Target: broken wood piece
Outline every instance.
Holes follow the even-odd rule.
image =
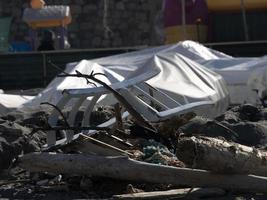
[[[200,169],[204,169],[212,171],[217,173],[230,174],[249,174],[262,175],[267,176],[267,151],[257,149],[250,147],[227,141],[215,138],[200,136],[198,137],[183,137],[178,140],[176,152],[177,157],[187,165],[187,166]]]
[[[115,134],[113,133],[117,130],[121,130],[122,131],[124,130],[123,126],[123,122],[122,118],[121,113],[120,103],[116,103],[114,106],[114,114],[116,121],[116,122],[113,126],[110,132],[111,134]]]
[[[129,142],[118,137],[114,135],[110,134],[106,132],[106,135],[111,138],[114,139],[119,142],[123,144],[124,145],[128,146],[129,147],[133,147],[133,144],[129,143]],[[121,132],[120,129],[119,131]],[[125,132],[124,134],[126,134]]]
[[[117,129],[122,130],[124,130],[123,125],[123,123],[121,113],[120,103],[116,103],[114,106],[115,115],[116,121],[116,125],[114,126],[117,126]]]
[[[132,156],[134,155],[118,148],[103,142],[91,137],[87,136],[83,134],[80,134],[78,138],[63,147],[63,149],[67,150],[68,149],[72,151],[80,151],[78,152],[93,154],[103,156],[124,156],[122,155],[128,156]]]
[[[145,199],[143,200],[149,199],[153,200],[156,199],[161,200],[159,199],[178,198],[182,198],[186,197],[191,198],[197,198],[212,197],[216,197],[225,195],[225,191],[221,189],[211,188],[195,188],[193,189],[189,188],[186,188],[182,189],[176,189],[164,191],[146,192],[134,193],[130,194],[114,195],[113,198],[116,199],[130,200],[141,199]]]
[[[153,164],[133,160],[126,157],[106,157],[81,154],[68,154],[46,153],[30,153],[32,154],[27,154],[19,158],[19,166],[32,172],[47,172],[63,174],[80,175],[111,178],[131,181],[153,183],[170,184],[177,186],[186,185],[192,187],[203,187],[219,188],[237,191],[244,191],[267,193],[267,178],[251,175],[228,175],[216,174],[203,170],[184,168],[179,168]]]
[[[128,140],[124,140],[120,138],[105,131],[102,131],[97,133],[94,135],[94,139],[95,138],[101,141],[116,147],[122,149],[122,150],[126,150],[134,146],[128,142],[126,141]],[[123,134],[125,134],[124,137],[126,136],[126,133]]]

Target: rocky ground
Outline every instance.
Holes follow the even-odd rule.
[[[192,134],[195,135],[202,135],[214,137],[222,137],[229,141],[237,142],[238,143],[249,146],[254,146],[258,148],[265,148],[267,143],[267,108],[257,107],[248,104],[246,105],[234,107],[229,110],[222,115],[218,117],[214,120],[211,120],[198,116],[179,129],[184,133],[188,135]]]
[[[0,118],[0,198],[11,199],[48,199],[52,200],[57,199],[110,199],[115,194],[133,193],[143,191],[152,191],[174,189],[173,185],[138,183],[101,178],[59,174],[41,173],[31,173],[18,167],[16,159],[18,156],[30,152],[42,151],[42,147],[45,143],[45,131],[34,131],[35,128],[48,127],[47,120],[52,107],[46,106],[41,106],[32,108],[26,108],[8,113]],[[153,137],[152,141],[149,133],[140,134],[140,129],[129,122],[125,125],[133,132],[131,134],[123,136],[117,135],[133,144],[129,151],[135,154],[136,158],[143,161],[165,165],[180,166],[186,166],[182,162],[178,160],[174,154],[176,141],[181,135],[200,135],[223,138],[224,140],[236,142],[244,145],[256,147],[262,149],[266,149],[267,139],[267,109],[250,105],[242,105],[230,109],[220,117],[212,120],[197,116],[185,124],[176,119],[167,125],[158,125],[161,137]],[[266,199],[266,196],[262,194],[237,194],[226,190],[224,196],[205,198],[206,199]],[[99,109],[98,112],[94,112],[93,118],[96,123],[107,119],[112,115],[112,110],[106,109]],[[106,142],[110,141],[112,145],[118,144],[111,139],[107,139],[106,134],[100,133],[95,135],[95,138]],[[62,152],[62,149],[56,149],[57,152]],[[119,148],[124,148],[121,143]]]

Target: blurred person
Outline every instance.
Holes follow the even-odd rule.
[[[37,50],[40,51],[44,51],[55,50],[55,33],[54,35],[53,31],[49,30],[44,30],[41,41],[41,43]]]

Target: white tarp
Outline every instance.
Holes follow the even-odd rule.
[[[198,115],[208,113],[209,116],[216,116],[225,111],[228,105],[228,93],[223,78],[219,75],[213,72],[194,61],[226,58],[231,58],[231,57],[216,51],[211,50],[193,42],[187,42],[147,49],[139,51],[92,60],[88,61],[84,60],[78,63],[74,63],[68,64],[65,71],[72,74],[77,70],[83,73],[88,74],[92,71],[104,73],[107,77],[98,77],[109,84],[113,84],[137,77],[144,73],[155,70],[154,76],[147,81],[149,84],[175,98],[181,98],[182,95],[187,98],[189,102],[208,101],[212,102],[208,110],[207,108]],[[84,79],[69,77],[66,78],[55,78],[42,93],[41,93],[32,101],[25,105],[37,105],[43,102],[48,102],[56,104],[62,96],[62,90],[67,89],[89,88],[93,85],[88,85]]]
[[[212,70],[224,77],[230,94],[231,104],[240,104],[245,103],[260,104],[260,98],[264,98],[266,92],[267,86],[267,57],[261,57],[259,58],[224,58],[216,60],[203,60],[198,62]]]
[[[135,67],[141,66],[150,58],[159,53],[168,52],[174,52],[184,56],[214,71],[219,74],[225,79],[230,96],[231,104],[251,103],[255,104],[259,103],[259,98],[258,94],[262,97],[265,95],[267,86],[267,73],[266,69],[267,61],[267,57],[257,58],[234,58],[217,51],[207,48],[195,42],[189,41],[185,41],[177,44],[151,48],[139,51],[97,59],[91,60],[92,63],[97,63],[102,66],[110,68],[116,73],[125,78],[126,78],[130,71],[135,69]],[[45,101],[56,103],[61,97],[61,90],[68,88],[79,88],[88,87],[83,80],[77,80],[69,82],[63,79],[55,78],[43,92],[39,94],[31,104],[35,105]],[[84,67],[81,63],[85,63],[86,61],[79,63],[71,63],[66,66],[66,71],[70,73],[75,71],[73,70],[78,67],[82,72]],[[255,90],[260,92],[257,94]]]
[[[8,112],[21,106],[27,102],[33,99],[35,97],[31,96],[14,95],[10,94],[0,94],[0,115],[5,114]]]

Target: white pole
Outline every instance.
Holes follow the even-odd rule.
[[[186,26],[186,15],[185,4],[185,0],[181,0],[182,14],[182,21],[183,35],[183,39],[186,40],[187,39]]]
[[[248,27],[247,24],[246,11],[244,3],[244,0],[240,0],[242,13],[243,22],[244,32],[245,40],[248,41],[249,39]]]

